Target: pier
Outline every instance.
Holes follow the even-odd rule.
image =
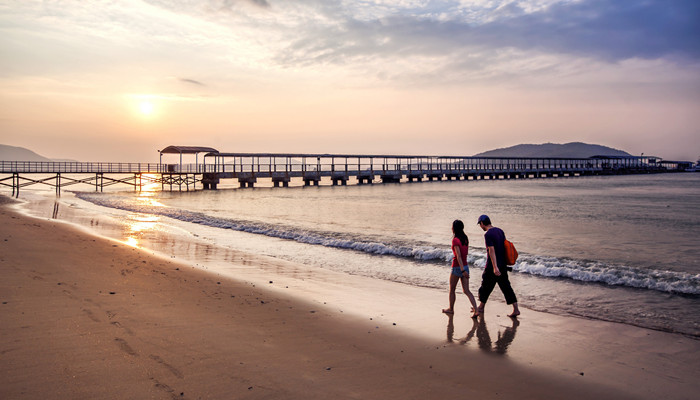
[[[331,185],[420,182],[425,181],[502,179],[523,179],[674,172],[683,170],[679,165],[663,162],[660,158],[651,156],[571,158],[517,158],[382,155],[256,153],[221,153],[209,147],[170,146],[160,151],[160,163],[109,163],[0,161],[0,187],[11,188],[13,196],[18,196],[21,188],[32,185],[47,185],[55,189],[58,196],[63,188],[79,184],[89,185],[98,191],[115,184],[127,185],[138,191],[145,185],[160,185],[162,190],[177,190],[216,189],[228,179],[240,187],[253,187],[261,180],[268,180],[276,187],[288,187],[293,180],[307,186],[318,186],[324,182]],[[179,154],[178,163],[163,163],[163,154]],[[194,163],[185,163],[183,156],[195,157]]]
[[[21,188],[33,185],[49,186],[55,189],[57,196],[62,188],[80,184],[88,185],[94,187],[96,191],[102,191],[106,187],[118,184],[127,185],[139,191],[145,184],[160,183],[162,188],[194,189],[196,182],[200,181],[201,172],[187,168],[176,171],[169,171],[168,166],[156,163],[91,163],[69,162],[40,162],[0,161],[0,187],[11,187],[13,196],[17,197]]]
[[[591,175],[663,172],[668,170],[658,165],[656,157],[537,158],[453,157],[431,156],[368,155],[243,153],[208,153],[204,158],[202,183],[206,189],[215,189],[222,179],[236,179],[241,187],[252,187],[260,179],[270,179],[275,186],[288,186],[292,179],[300,179],[306,186],[319,185],[324,178],[333,185],[346,185],[352,178],[358,185],[377,182],[388,183],[452,180],[515,179],[582,176]]]

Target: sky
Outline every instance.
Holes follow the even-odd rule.
[[[521,144],[584,142],[608,146],[635,154],[655,155],[668,160],[697,160],[700,156],[700,1],[694,0],[297,0],[174,0],[64,1],[0,0],[0,144],[25,147],[47,157],[85,161],[158,162],[158,150],[170,145],[209,146],[224,152],[252,152],[470,156],[484,151]]]

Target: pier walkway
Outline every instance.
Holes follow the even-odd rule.
[[[161,151],[161,163],[109,163],[0,161],[0,187],[12,188],[12,196],[18,196],[21,188],[32,185],[46,185],[54,187],[58,196],[62,188],[79,184],[88,185],[101,192],[107,185],[126,184],[139,191],[146,185],[160,185],[162,190],[196,190],[199,183],[203,189],[216,189],[226,179],[237,180],[239,187],[252,187],[261,179],[270,180],[274,185],[287,187],[294,179],[307,186],[318,185],[323,181],[333,185],[345,185],[351,182],[359,184],[415,182],[442,180],[517,179],[670,172],[679,170],[653,156],[570,158],[516,158],[371,155],[249,153],[221,153],[209,148],[171,146]],[[179,163],[163,163],[163,154],[180,153]],[[183,163],[182,154],[195,154],[196,163]]]
[[[324,177],[335,185],[345,185],[352,177],[358,184],[371,183],[377,180],[384,183],[443,180],[542,178],[549,177],[567,177],[588,175],[663,172],[667,171],[656,163],[657,157],[593,158],[510,158],[476,157],[407,156],[385,155],[292,154],[237,153],[208,153],[205,158],[202,182],[205,188],[215,189],[221,179],[237,179],[241,187],[251,187],[260,179],[271,179],[275,186],[287,186],[293,178],[302,179],[305,185],[318,185]]]
[[[187,165],[175,172],[171,165],[152,163],[93,163],[71,162],[42,162],[0,161],[0,187],[12,187],[12,196],[18,196],[21,188],[32,185],[43,185],[55,188],[56,194],[60,195],[61,188],[79,184],[88,185],[94,187],[96,191],[102,191],[105,187],[118,184],[125,184],[131,186],[136,190],[140,190],[146,184],[160,183],[163,189],[177,187],[179,191],[184,187],[188,190],[195,189],[195,185],[202,173],[196,166]]]

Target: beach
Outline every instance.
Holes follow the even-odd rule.
[[[0,110],[0,399],[265,399],[672,400],[700,400],[700,101],[699,2],[562,0],[484,1],[301,1],[245,0],[173,2],[162,1],[9,1],[0,3],[2,65]],[[503,265],[505,239],[514,245],[519,256]],[[455,292],[455,255],[465,269]]]
[[[361,301],[383,301],[388,292],[396,301],[381,318],[362,318],[319,301],[288,295],[271,274],[267,286],[221,276],[111,240],[98,237],[65,223],[23,216],[4,204],[0,209],[2,329],[0,333],[0,398],[437,398],[447,396],[468,396],[481,399],[602,398],[694,398],[700,388],[696,378],[700,372],[700,342],[692,338],[618,324],[525,311],[517,324],[504,316],[508,309],[503,303],[490,302],[484,326],[457,312],[453,319],[438,312],[446,299],[432,296],[433,292],[378,281]],[[409,313],[410,301],[435,303],[434,312]],[[403,328],[405,318],[412,318],[427,334]],[[279,261],[256,259],[273,264]]]

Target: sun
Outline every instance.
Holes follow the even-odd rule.
[[[125,104],[128,108],[129,113],[134,117],[143,121],[153,121],[160,118],[165,109],[161,96],[156,94],[138,93],[124,94],[126,102]]]
[[[143,101],[139,103],[139,110],[143,115],[148,116],[152,115],[154,113],[155,109],[154,105],[152,102],[148,101]]]

